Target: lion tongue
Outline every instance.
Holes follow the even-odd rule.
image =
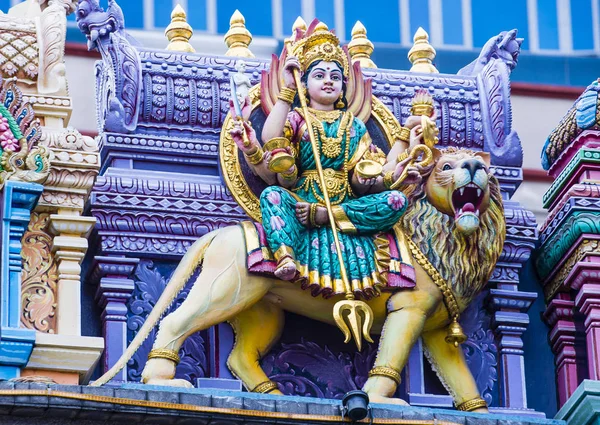
[[[466,213],[473,213],[475,212],[475,208],[473,203],[467,202],[467,203],[463,205],[463,207],[459,210],[457,216],[456,214],[456,218]]]

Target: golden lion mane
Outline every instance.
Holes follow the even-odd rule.
[[[502,199],[499,184],[496,177],[489,175],[490,204],[487,210],[481,215],[479,230],[468,236],[464,236],[455,227],[454,218],[438,211],[428,200],[424,189],[425,181],[415,197],[411,201],[402,221],[402,225],[407,235],[411,235],[412,239],[451,286],[456,296],[464,298],[469,301],[481,291],[487,283],[503,248],[506,230]]]

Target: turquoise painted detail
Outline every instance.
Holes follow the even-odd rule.
[[[545,279],[572,246],[578,238],[584,234],[600,234],[600,211],[575,211],[571,210],[568,214],[566,219],[555,230],[552,237],[547,239],[545,243],[540,247],[539,254],[537,261],[537,269],[541,278]]]
[[[579,386],[559,411],[556,416],[556,419],[563,420],[569,425],[595,425],[600,424],[600,381],[589,380],[585,379]]]
[[[596,124],[596,114],[598,106],[598,89],[599,83],[595,80],[580,97],[576,105],[576,121],[578,127],[584,130],[590,128]]]
[[[547,209],[550,205],[560,193],[563,187],[579,167],[583,163],[600,163],[600,151],[585,148],[578,151],[546,192],[543,197],[543,207]]]
[[[21,274],[22,270],[21,247],[21,240],[30,220],[31,212],[37,203],[43,189],[42,185],[31,183],[12,181],[7,181],[3,189],[2,231],[1,260],[0,276],[1,280],[0,293],[0,377],[11,378],[19,376],[19,368],[26,365],[34,345],[36,331],[20,328],[21,302]]]
[[[340,267],[332,232],[329,226],[314,228],[306,228],[297,218],[295,212],[297,198],[310,203],[316,203],[322,194],[319,186],[315,184],[305,187],[306,177],[302,177],[303,172],[316,170],[310,140],[301,140],[298,147],[299,155],[297,162],[300,176],[292,193],[278,186],[270,186],[262,192],[260,199],[263,225],[269,246],[273,252],[277,251],[282,245],[292,249],[299,264],[308,266],[309,272],[318,272],[320,276],[327,276],[337,279],[341,278]],[[349,220],[356,227],[356,234],[339,233],[342,254],[349,278],[361,281],[365,278],[371,278],[376,272],[375,255],[376,247],[372,236],[377,233],[390,230],[400,219],[408,204],[405,195],[398,191],[389,191],[358,197],[345,191],[337,195],[330,194],[331,202],[341,206]],[[341,151],[334,159],[321,155],[323,169],[332,169],[340,172],[344,169],[346,143],[350,143],[348,159],[352,157],[359,145],[359,141],[366,132],[365,124],[355,118],[352,125],[349,142],[343,137],[341,144]],[[342,117],[330,124],[323,122],[326,137],[334,137],[337,133]]]

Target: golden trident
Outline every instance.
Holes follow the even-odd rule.
[[[373,312],[369,305],[361,300],[356,300],[347,274],[337,231],[320,158],[318,146],[313,131],[308,131],[320,185],[322,190],[333,236],[337,255],[340,266],[340,272],[345,291],[345,300],[338,301],[334,306],[333,313],[334,319],[336,323],[345,336],[345,343],[348,343],[353,336],[359,351],[362,349],[362,336],[369,342],[374,342],[370,336],[370,331],[373,321]],[[301,84],[298,69],[294,68],[293,74],[307,128],[311,128],[310,116],[303,90],[300,90]],[[287,43],[289,47],[289,39]]]

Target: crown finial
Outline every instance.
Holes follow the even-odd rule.
[[[307,24],[301,16],[298,16],[294,22],[292,28],[292,34],[295,34],[297,29],[299,29],[302,31],[306,31],[307,29]]]
[[[244,16],[236,9],[232,15],[230,21],[230,30],[225,34],[224,39],[228,49],[225,55],[228,56],[235,56],[240,57],[253,58],[254,54],[250,51],[249,46],[252,40],[252,36],[247,27],[246,29]]]
[[[319,21],[316,26],[315,28],[315,32],[322,31],[329,31],[329,29],[327,25],[322,21]]]
[[[192,37],[193,31],[191,27],[187,22],[186,17],[186,13],[181,5],[177,4],[171,14],[171,21],[164,32],[169,42],[168,46],[165,48],[168,50],[188,52],[196,52],[189,42],[190,38]]]
[[[370,57],[374,49],[372,42],[367,37],[367,31],[364,25],[359,21],[357,21],[352,29],[351,36],[352,34],[352,39],[348,45],[348,49],[353,63],[357,61],[359,62],[362,68],[377,68],[377,67]]]
[[[413,37],[414,43],[408,54],[408,58],[412,64],[410,71],[414,72],[429,73],[440,73],[432,63],[436,55],[436,51],[429,43],[428,39],[429,37],[426,31],[420,26]]]

